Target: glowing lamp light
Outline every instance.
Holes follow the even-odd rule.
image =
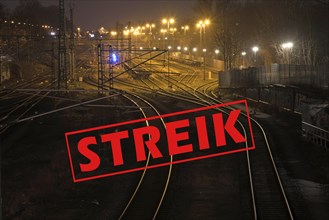
[[[293,47],[293,43],[291,42],[286,42],[288,43],[283,43],[282,46],[284,49],[288,48],[288,49]]]
[[[116,54],[112,54],[112,58],[113,62],[117,62],[117,58]]]
[[[110,59],[110,63],[113,64],[117,63],[119,60],[118,55],[116,53],[112,53]]]
[[[256,52],[260,49],[256,46],[251,49],[256,53]]]

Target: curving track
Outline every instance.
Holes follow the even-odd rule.
[[[246,196],[246,205],[250,200],[252,205],[248,208],[249,217],[256,219],[293,219],[293,215],[279,173],[269,144],[264,129],[255,119],[251,119],[253,123],[253,127],[257,150],[252,152],[246,152],[245,163],[246,161],[246,175],[241,175],[245,180],[249,182],[249,196]],[[207,91],[211,88],[215,88],[216,82],[212,81],[194,89],[183,83],[185,76],[177,80],[171,79],[172,83],[180,92],[168,90],[162,82],[166,78],[159,75],[150,79],[140,81],[140,83],[129,83],[122,80],[116,79],[116,83],[120,84],[130,97],[132,102],[144,100],[144,104],[152,102],[152,109],[156,110],[155,106],[160,104],[154,98],[149,96],[143,99],[138,94],[157,91],[158,95],[177,100],[187,103],[202,106],[222,102],[213,96],[215,95],[212,89],[210,96]],[[156,214],[160,210],[161,214],[159,218],[164,218],[166,211],[161,211],[161,206],[165,193],[162,193],[161,202],[158,206]],[[246,119],[238,122],[246,135],[244,125],[247,124]],[[144,196],[151,193],[146,189]],[[220,110],[225,113],[232,109]],[[164,192],[167,190],[168,185],[167,183]],[[125,217],[125,210],[121,217]],[[131,203],[131,200],[126,209],[128,209]],[[130,217],[135,217],[139,215],[133,215]]]

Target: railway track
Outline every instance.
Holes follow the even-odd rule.
[[[144,169],[135,189],[127,203],[124,207],[118,219],[130,219],[134,218],[143,219],[155,219],[158,214],[160,208],[166,193],[170,180],[172,168],[172,164],[168,166],[150,170]],[[125,91],[123,97],[137,107],[145,119],[153,116],[160,116],[160,111],[156,108],[149,102],[141,96],[130,92]],[[165,123],[163,119],[159,117],[159,120],[146,121],[146,126],[157,126],[158,128],[162,128],[162,132],[165,132]],[[145,167],[146,168],[154,163],[150,159],[151,156],[149,151]],[[94,86],[97,86],[97,83],[90,78],[87,83]],[[163,161],[166,162],[173,162],[173,156],[169,156],[169,161]],[[150,189],[152,189],[152,193],[149,193]]]
[[[25,97],[21,99],[16,101],[14,104],[1,109],[3,116],[0,120],[1,125],[0,130],[0,135],[4,133],[7,129],[13,125],[24,116],[27,114],[38,104],[46,97],[50,94],[50,91],[44,91],[44,89],[48,89],[53,86],[53,85],[56,82],[52,82],[44,87],[40,90],[35,93],[29,95],[23,96]]]
[[[51,81],[51,75],[47,73],[42,76],[38,75],[30,80],[24,82],[13,86],[5,90],[1,91],[0,97],[0,101],[1,105],[0,110],[1,115],[0,122],[0,135],[2,134],[9,128],[15,124],[28,114],[40,103],[46,98],[55,99],[59,99],[73,102],[77,101],[63,97],[51,96],[52,92],[57,91],[53,89],[54,86],[57,81]],[[84,62],[79,62],[77,66],[78,68],[86,63]]]
[[[251,118],[253,125],[254,135],[256,142],[259,146],[255,152],[250,155],[248,151],[246,153],[248,164],[248,169],[253,201],[254,219],[260,218],[261,219],[294,219],[293,214],[281,179],[266,134],[262,126],[253,118]],[[207,95],[206,90],[214,86],[216,82],[211,82],[194,89],[194,96],[198,98],[205,103],[208,103],[209,105],[221,102],[220,100],[214,98],[215,94],[211,92],[213,96]],[[203,86],[204,88],[203,92],[198,92],[198,89],[202,88]],[[192,90],[191,86],[185,85],[184,86]],[[200,97],[201,94],[205,97]]]
[[[293,213],[290,206],[288,199],[285,192],[284,185],[281,180],[275,160],[265,132],[263,128],[255,119],[251,118],[255,141],[257,146],[257,150],[252,152],[246,151],[247,170],[249,181],[250,191],[250,195],[249,199],[252,203],[251,210],[252,208],[251,215],[253,219],[294,219]],[[165,77],[157,74],[160,79],[153,78],[141,81],[142,84],[137,84],[125,82],[116,79],[116,83],[123,85],[138,91],[158,91],[158,94],[186,102],[204,106],[208,105],[217,104],[222,101],[214,97],[216,95],[212,91],[210,96],[206,91],[215,86],[215,82],[207,83],[195,89],[186,84],[182,83],[182,78],[179,80],[171,79],[171,82],[175,87],[180,89],[183,94],[178,95],[178,92],[169,92],[164,88],[161,87],[159,82],[165,80]],[[239,121],[240,126],[246,135],[246,130],[244,126],[246,124],[247,116],[247,112],[244,114],[245,118],[243,121]],[[229,108],[222,112],[227,113],[228,110],[233,110]],[[148,194],[146,190],[145,195]]]
[[[292,210],[290,205],[275,161],[273,155],[265,130],[254,118],[251,118],[255,141],[257,144],[257,150],[253,151],[252,153],[246,152],[248,163],[250,179],[252,182],[252,190],[254,194],[253,197],[254,208],[256,213],[255,218],[266,219],[294,219]],[[207,85],[200,86],[198,89],[204,87],[201,93],[211,101],[204,100],[210,104],[216,103],[219,101],[205,92],[213,86],[212,82]]]

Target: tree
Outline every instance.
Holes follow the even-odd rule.
[[[220,51],[224,62],[224,69],[230,69],[234,68],[238,66],[237,60],[239,56],[241,49],[241,40],[242,36],[240,26],[240,19],[241,19],[240,15],[241,8],[237,5],[229,1],[219,1],[216,5],[216,15],[215,20],[216,28],[215,26],[214,36],[216,44]]]
[[[42,12],[42,7],[39,1],[37,0],[20,0],[19,4],[14,10],[12,14],[13,14],[13,18],[14,18],[22,22],[28,22],[34,24],[38,24],[40,20],[41,10]]]
[[[241,57],[240,55],[242,51],[247,51],[246,59],[251,58],[253,54],[251,48],[256,45],[260,48],[257,54],[257,58],[258,64],[267,64],[267,68],[272,63],[287,63],[289,58],[289,63],[308,65],[315,65],[329,61],[329,21],[327,13],[329,5],[327,0],[280,0],[276,1],[246,0],[233,1],[223,0],[219,1],[203,0],[198,0],[194,10],[200,15],[212,14],[212,26],[213,30],[212,35],[218,49],[220,49],[220,55],[225,64],[225,69],[229,69],[237,67]],[[292,41],[294,45],[291,51],[283,50],[282,44],[288,41]]]
[[[5,9],[3,4],[1,2],[0,5],[0,19],[4,19],[5,15]]]
[[[9,8],[8,8],[2,3],[0,3],[0,18],[1,20],[5,20],[8,19],[9,15],[10,17],[10,12]]]
[[[265,49],[272,52],[273,62],[287,63],[287,58],[281,44],[287,41],[293,41],[294,46],[290,53],[289,57],[290,61],[297,64],[310,65],[316,65],[321,59],[321,57],[328,56],[328,19],[326,14],[328,9],[328,4],[325,8],[323,4],[319,4],[315,1],[284,1],[284,0],[277,2],[272,2],[265,4],[260,4],[258,11],[259,20],[258,25],[257,37],[263,44]]]
[[[58,7],[56,6],[50,6],[46,7],[42,6],[38,0],[20,0],[20,2],[18,6],[13,10],[12,16],[15,20],[28,23],[35,24],[43,25],[46,24],[54,27],[58,26]]]

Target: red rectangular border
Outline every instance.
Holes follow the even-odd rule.
[[[165,114],[159,116],[155,116],[122,122],[116,123],[114,124],[95,127],[71,132],[66,132],[65,136],[69,159],[73,181],[74,183],[90,180],[122,174],[154,168],[170,165],[182,163],[204,159],[218,156],[231,154],[235,153],[242,152],[249,150],[254,150],[255,148],[254,138],[252,129],[251,124],[249,112],[247,102],[246,100],[241,100],[237,101],[230,102],[217,104],[215,105],[198,108],[171,113]],[[127,170],[110,173],[104,174],[99,175],[91,177],[76,179],[75,176],[68,138],[68,136],[78,134],[85,133],[91,131],[105,129],[125,125],[132,124],[140,122],[152,120],[160,118],[164,118],[189,113],[222,107],[233,105],[237,105],[238,104],[244,104],[246,108],[246,113],[243,115],[247,116],[252,144],[252,147],[248,147],[219,153],[215,154],[208,155],[176,161],[153,165],[145,167],[141,167]]]

